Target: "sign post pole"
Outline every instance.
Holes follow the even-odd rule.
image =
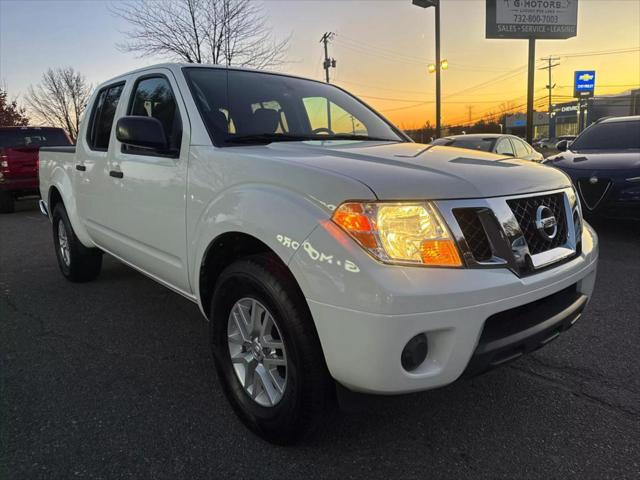
[[[535,59],[535,39],[565,39],[577,36],[577,22],[578,0],[486,0],[486,38],[507,39],[528,39],[528,66],[526,139],[530,144],[533,138],[533,119]]]
[[[586,111],[588,107],[588,99],[594,95],[596,76],[596,70],[582,70],[574,72],[574,95],[577,99],[578,107],[578,134],[585,128],[587,122],[586,115]]]
[[[527,105],[526,128],[526,142],[532,145],[534,128],[533,121],[534,88],[535,64],[535,38],[528,38],[528,72],[527,95]]]

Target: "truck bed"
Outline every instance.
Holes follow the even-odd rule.
[[[61,169],[61,170],[72,169],[75,162],[75,158],[76,146],[57,146],[55,147],[41,147],[39,151],[39,172],[38,172],[40,188],[40,193],[43,200],[48,203],[49,192],[56,170]],[[68,174],[67,178],[73,178],[73,174]]]

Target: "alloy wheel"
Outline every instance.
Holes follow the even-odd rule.
[[[61,218],[58,223],[58,237],[59,249],[61,257],[65,265],[68,266],[70,265],[70,250],[68,237],[64,223]]]
[[[288,368],[286,351],[280,330],[274,317],[264,305],[254,298],[247,297],[239,300],[233,305],[228,320],[228,346],[232,364],[236,375],[240,383],[250,398],[260,405],[266,407],[271,407],[277,404],[282,398],[286,388]]]

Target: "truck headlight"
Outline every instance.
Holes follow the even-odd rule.
[[[462,267],[462,262],[456,245],[445,223],[434,206],[428,202],[413,203],[397,202],[348,202],[341,205],[334,212],[332,219],[369,253],[380,261],[388,263],[454,267]]]

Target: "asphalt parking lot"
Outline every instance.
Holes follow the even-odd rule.
[[[435,478],[640,478],[640,222],[598,222],[595,226],[601,238],[601,261],[595,295],[585,316],[570,330],[542,350],[478,378],[461,381],[440,390],[387,399],[361,412],[335,415],[317,437],[297,447],[275,447],[250,434],[234,416],[217,383],[206,339],[206,326],[195,305],[110,258],[105,258],[102,274],[96,282],[81,285],[68,283],[57,270],[48,221],[38,213],[34,202],[21,203],[16,214],[0,216],[0,478],[17,479],[119,478],[152,479],[258,478],[262,479]]]

